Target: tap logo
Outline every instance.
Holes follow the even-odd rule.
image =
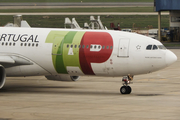
[[[102,63],[108,60],[112,53],[113,47],[113,42],[112,38],[110,34],[106,32],[92,32],[86,31],[88,32],[78,31],[51,31],[47,37],[46,39],[46,43],[53,43],[52,52],[52,59],[54,67],[58,73],[68,74],[68,67],[78,68],[81,72],[87,75],[95,75],[92,68],[91,63]]]

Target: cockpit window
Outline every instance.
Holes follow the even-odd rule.
[[[158,48],[158,46],[156,45],[148,45],[146,48],[146,50],[157,50]]]
[[[155,45],[153,45],[153,50],[157,50],[159,48]]]
[[[153,45],[148,45],[146,48],[146,50],[151,50],[152,46]]]
[[[159,50],[160,49],[164,49],[165,51],[166,47],[163,45],[158,45]]]

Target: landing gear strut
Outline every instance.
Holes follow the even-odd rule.
[[[127,86],[131,83],[133,83],[131,81],[133,80],[133,76],[129,75],[122,78],[123,85],[120,89],[121,94],[130,94],[132,90],[130,86]]]

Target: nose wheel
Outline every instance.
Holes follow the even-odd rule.
[[[121,94],[130,94],[132,90],[130,86],[122,86],[120,89]]]
[[[128,76],[123,77],[122,79],[123,85],[120,89],[120,93],[123,94],[130,94],[132,90],[130,86],[128,85],[133,82],[130,82],[133,80],[133,76],[128,75]]]

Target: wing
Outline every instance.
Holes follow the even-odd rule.
[[[6,68],[15,66],[24,65],[31,65],[34,64],[25,58],[20,56],[9,55],[11,56],[7,55],[1,55],[0,58],[0,64],[4,66]]]

